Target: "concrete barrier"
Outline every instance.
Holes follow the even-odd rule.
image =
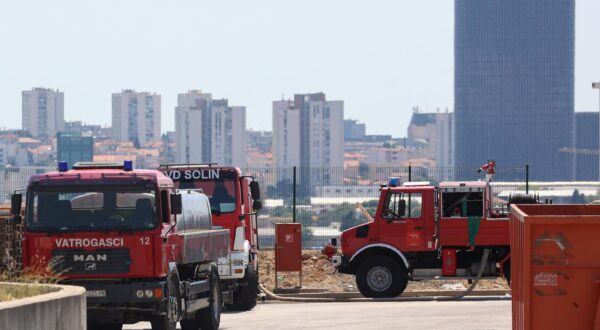
[[[39,285],[58,289],[57,291],[21,299],[3,302],[0,302],[0,329],[21,330],[77,330],[86,329],[86,300],[85,289],[81,287],[60,285],[26,284],[10,283],[0,282],[0,285]]]

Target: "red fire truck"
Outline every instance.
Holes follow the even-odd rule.
[[[61,277],[61,283],[79,285],[87,289],[88,324],[90,329],[121,329],[123,324],[150,320],[153,329],[175,329],[178,320],[183,329],[217,329],[219,325],[222,299],[216,260],[228,254],[229,239],[228,230],[211,228],[211,216],[208,198],[202,194],[190,191],[176,193],[172,180],[156,170],[134,170],[130,161],[123,164],[99,163],[77,163],[71,171],[65,162],[59,163],[59,171],[32,176],[28,182],[24,223],[24,237],[22,241],[23,267],[26,271],[48,270]],[[20,214],[22,195],[14,194],[12,198],[12,214]]]
[[[491,188],[488,182],[441,182],[438,187],[423,183],[406,183],[400,186],[398,178],[392,178],[387,186],[381,187],[378,207],[373,221],[345,230],[340,237],[341,250],[337,252],[337,239],[332,239],[332,244],[325,247],[324,252],[332,258],[333,265],[342,273],[355,275],[358,288],[365,297],[395,297],[403,292],[409,280],[444,279],[474,279],[481,268],[483,277],[487,277],[510,276],[510,247],[509,220],[504,207],[496,208],[492,206]],[[481,266],[484,250],[488,250],[487,263]],[[536,202],[531,198],[521,198],[521,202]]]
[[[221,166],[214,163],[207,164],[167,164],[159,166],[159,170],[172,179],[177,189],[199,189],[209,197],[213,218],[213,225],[227,229],[230,233],[230,253],[228,257],[219,259],[218,264],[219,273],[223,284],[225,305],[229,310],[250,310],[255,306],[259,283],[257,269],[258,264],[257,251],[258,247],[257,224],[257,211],[261,208],[259,183],[249,176],[243,176],[240,169],[235,167]]]

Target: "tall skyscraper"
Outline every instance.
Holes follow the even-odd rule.
[[[245,127],[246,119],[246,108],[239,106],[229,106],[227,99],[213,100],[211,94],[203,93],[199,91],[190,91],[178,96],[178,105],[175,112],[176,136],[176,161],[184,163],[204,163],[215,162],[220,164],[241,167],[245,167],[245,157],[246,135]]]
[[[530,164],[530,177],[534,180],[567,180],[573,177],[573,155],[559,151],[565,147],[573,147],[574,141],[574,0],[455,0],[455,97],[456,151],[455,164],[460,167],[480,165],[488,159],[496,159],[499,168],[526,164]]]
[[[64,93],[59,91],[45,88],[34,88],[30,91],[22,91],[22,125],[23,129],[30,132],[33,137],[52,137],[64,129]]]
[[[343,101],[327,101],[323,92],[313,94],[296,94],[293,101],[273,101],[273,147],[274,167],[282,167],[299,166],[303,171],[310,171],[309,175],[301,174],[303,182],[310,186],[310,181],[332,184],[338,183],[342,178],[333,176],[330,168],[343,167],[344,136],[343,107]],[[317,171],[311,171],[310,168],[321,168]]]
[[[136,92],[133,90],[124,90],[120,93],[112,93],[112,119],[113,139],[120,141],[129,141],[133,142],[135,146],[141,147],[150,142],[160,141],[161,135],[161,96],[154,93],[142,92]]]

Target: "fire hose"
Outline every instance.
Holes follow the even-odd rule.
[[[471,293],[482,276],[486,266],[489,255],[489,249],[485,249],[482,258],[478,273],[469,287],[464,291],[452,296],[417,297],[407,297],[385,298],[343,298],[341,299],[325,297],[319,298],[313,298],[287,297],[276,294],[267,289],[262,284],[258,284],[260,289],[267,297],[274,300],[293,302],[355,302],[378,301],[398,301],[402,302],[407,301],[451,301],[460,299]]]

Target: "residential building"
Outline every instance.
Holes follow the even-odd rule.
[[[438,167],[452,167],[454,154],[454,114],[447,111],[441,112],[429,113],[421,113],[415,106],[407,132],[407,137],[409,141],[409,145],[415,149],[415,153],[420,157],[426,158],[434,160]]]
[[[273,101],[273,112],[272,116],[273,126],[273,138],[272,147],[274,168],[288,168],[300,165],[300,111],[294,108],[293,101],[289,100],[282,100],[280,101]]]
[[[562,149],[562,152],[573,153],[575,157],[575,181],[598,181],[599,177],[599,112],[575,112],[575,131],[576,137],[574,150]]]
[[[75,163],[84,161],[85,162],[89,162],[93,161],[94,145],[94,138],[90,135],[85,135],[78,133],[59,132],[57,135],[57,154],[56,159],[59,161],[66,161],[69,167],[72,167]]]
[[[261,152],[271,152],[272,149],[273,135],[271,131],[259,131],[247,130],[247,148],[255,149]]]
[[[133,142],[135,147],[142,147],[151,142],[155,142],[160,141],[161,135],[161,96],[154,93],[144,92],[136,92],[133,90],[123,90],[121,93],[112,93],[112,121],[113,139],[119,141],[129,141]]]
[[[33,137],[49,138],[55,136],[57,132],[64,130],[64,93],[56,90],[45,88],[33,88],[31,91],[22,91],[22,125],[23,129],[30,132]]]
[[[327,101],[323,92],[313,94],[295,94],[293,102],[283,100],[273,102],[273,151],[274,167],[284,167],[299,166],[301,170],[300,179],[306,187],[310,187],[312,182],[319,182],[329,184],[336,184],[342,181],[341,175],[334,175],[332,168],[343,168],[344,162],[343,101]],[[310,169],[318,168],[319,170]]]
[[[575,0],[512,0],[490,1],[455,0],[454,88],[456,136],[455,163],[457,167],[476,168],[490,158],[496,160],[498,169],[530,164],[530,180],[569,180],[573,178],[574,158],[572,154],[561,152],[560,148],[572,148],[574,144],[574,76]]]
[[[203,111],[208,111],[212,100],[211,94],[203,93],[198,90],[191,90],[186,93],[178,94],[178,104],[175,110],[175,144],[176,148],[175,157],[177,163],[202,163],[204,159],[203,154],[203,118],[202,120]]]
[[[246,121],[246,108],[242,106],[229,106],[227,99],[214,100],[210,94],[195,90],[178,95],[178,105],[175,112],[176,132],[176,161],[183,163],[217,163],[230,166],[245,167],[246,131],[245,127]]]

